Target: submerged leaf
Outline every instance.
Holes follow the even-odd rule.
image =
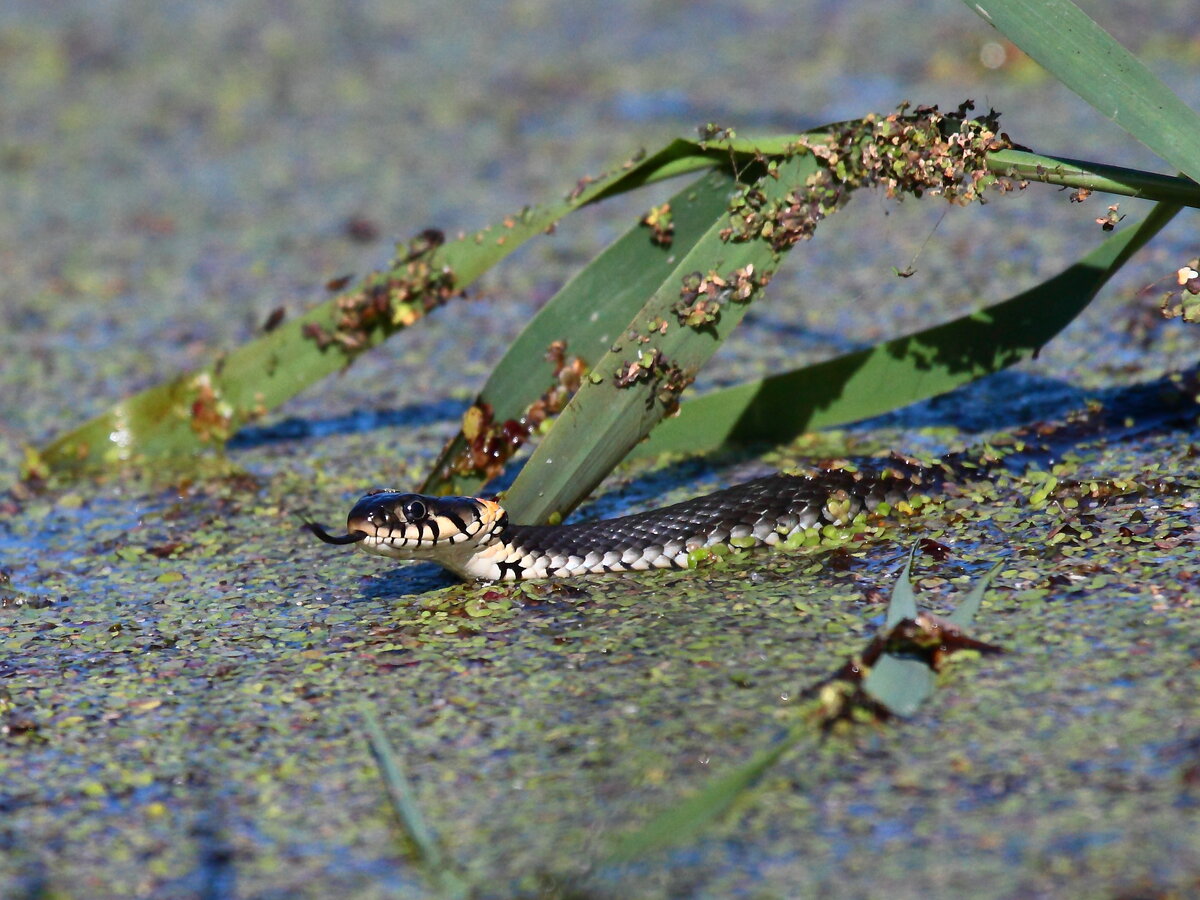
[[[384,733],[373,711],[365,707],[362,711],[365,736],[386,788],[391,806],[403,833],[408,854],[443,897],[455,898],[468,896],[467,885],[451,863],[445,858],[439,842],[424,817],[416,800],[412,785],[405,774],[399,757]]]
[[[733,803],[754,787],[761,775],[766,771],[803,736],[808,734],[808,729],[796,728],[784,739],[757,754],[748,762],[717,778],[693,795],[655,817],[648,823],[620,837],[602,862],[609,864],[624,864],[643,858],[665,848],[685,842],[707,827],[731,807]]]
[[[924,660],[908,658],[891,653],[884,653],[870,670],[862,684],[863,691],[891,714],[906,717],[913,715],[933,692],[936,674]]]

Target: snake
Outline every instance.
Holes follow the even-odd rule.
[[[614,518],[559,525],[515,525],[499,501],[481,497],[443,497],[380,489],[365,494],[348,513],[346,535],[332,535],[314,521],[305,520],[304,526],[325,543],[341,545],[354,544],[370,554],[401,560],[430,560],[464,580],[491,582],[687,567],[696,550],[721,546],[735,550],[782,543],[797,533],[826,525],[845,526],[861,513],[894,507],[942,479],[941,470],[896,457],[896,463],[881,469],[846,467],[809,474],[774,474],[668,506]]]

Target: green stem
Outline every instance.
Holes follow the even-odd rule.
[[[987,162],[988,170],[998,176],[1005,176],[1076,188],[1083,188],[1108,193],[1178,204],[1191,207],[1200,207],[1200,184],[1186,178],[1170,176],[1069,158],[1046,156],[1018,150],[1001,150],[988,155]]]

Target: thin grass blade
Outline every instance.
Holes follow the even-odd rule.
[[[985,575],[975,583],[967,596],[947,619],[951,623],[961,628],[971,625],[980,607],[985,593],[995,575],[1006,562],[1002,560],[993,565]]]
[[[916,553],[919,548],[919,542],[914,542],[909,553],[904,566],[898,576],[890,597],[885,624],[885,629],[892,629],[902,621],[906,619],[914,619],[919,615],[911,582],[911,572]]]

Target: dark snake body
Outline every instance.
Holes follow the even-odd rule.
[[[796,532],[831,524],[846,524],[862,511],[874,511],[882,501],[894,505],[912,493],[912,484],[895,478],[882,479],[871,474],[861,478],[841,470],[817,476],[772,475],[665,507],[617,518],[557,526],[508,526],[503,537],[522,558],[532,555],[536,559],[565,560],[546,574],[570,574],[573,569],[586,568],[589,572],[685,566],[688,550],[740,541],[750,546],[761,543],[777,544]]]
[[[497,581],[686,566],[693,550],[721,545],[738,548],[783,542],[798,532],[828,524],[846,525],[862,511],[873,512],[885,503],[892,507],[944,480],[945,470],[904,461],[890,461],[884,471],[837,469],[813,475],[772,475],[662,508],[622,517],[567,525],[539,526],[510,524],[504,510],[492,501],[470,498],[441,498],[386,491],[365,495],[349,514],[347,536],[334,538],[315,525],[308,526],[323,540],[340,543],[359,542],[370,553],[404,559],[434,560],[464,578]]]

